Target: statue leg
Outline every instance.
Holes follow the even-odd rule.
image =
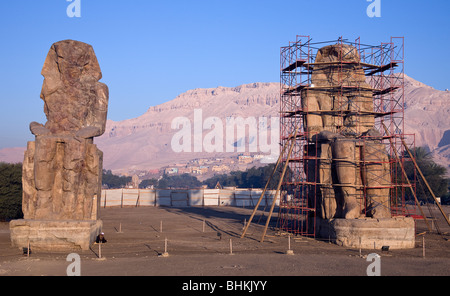
[[[35,219],[50,219],[53,215],[53,190],[55,178],[55,170],[56,142],[54,139],[43,136],[41,137],[36,137],[36,143],[34,161],[34,179],[37,192],[36,192]]]
[[[342,193],[343,205],[343,214],[345,219],[351,219],[360,217],[360,209],[357,202],[357,192],[356,188],[357,184],[357,166],[355,160],[355,152],[356,146],[354,140],[342,139],[338,139],[334,142],[333,149],[333,157],[335,164],[337,177],[339,184],[337,184],[340,188],[340,192]]]
[[[388,158],[383,145],[374,141],[369,140],[365,142],[364,149],[364,176],[367,194],[368,210],[367,215],[376,218],[391,218],[390,203],[390,185],[391,179]]]
[[[332,186],[333,182],[332,177],[332,158],[331,147],[329,143],[323,143],[320,145],[321,149],[320,148],[319,174],[320,178],[319,183],[321,183],[320,187],[320,191],[322,199],[321,201],[322,211],[322,218],[326,219],[330,219],[335,217],[337,208],[336,197]]]
[[[86,167],[85,173],[87,177],[87,181],[85,189],[84,215],[84,219],[97,219],[98,213],[97,214],[101,192],[102,161],[102,153],[95,144],[89,143],[86,147],[85,169]],[[94,200],[95,195],[97,199]]]
[[[27,150],[25,151],[23,164],[22,167],[22,183],[23,191],[22,206],[22,210],[24,215],[24,219],[33,219],[35,215],[36,205],[36,195],[37,193],[35,183],[34,169],[35,147],[35,141],[31,141],[27,143]]]
[[[84,195],[84,188],[86,181],[86,176],[83,175],[86,144],[84,140],[80,142],[74,139],[71,139],[66,141],[64,149],[64,153],[63,164],[64,168],[63,172],[64,204],[64,215],[71,219],[83,219]]]

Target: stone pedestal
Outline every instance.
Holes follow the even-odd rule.
[[[89,250],[90,244],[94,242],[97,235],[101,232],[102,224],[102,220],[34,220],[21,219],[10,221],[10,231],[12,246],[21,249],[27,246],[29,241],[31,250],[36,251],[59,252]]]
[[[391,218],[379,218],[343,219],[332,219],[328,220],[322,219],[317,219],[316,227],[318,236],[326,239],[330,239],[337,244],[346,247],[352,248],[373,249],[380,249],[384,246],[389,246],[390,249],[406,249],[415,247],[415,224],[413,218],[407,217],[395,217]]]

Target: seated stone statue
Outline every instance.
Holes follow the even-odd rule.
[[[35,142],[28,142],[23,165],[23,210],[25,219],[61,220],[97,220],[97,212],[96,197],[100,198],[102,167],[102,153],[93,142],[93,138],[102,135],[105,130],[108,101],[108,87],[99,81],[102,75],[95,53],[90,45],[81,42],[70,40],[65,40],[53,44],[48,53],[41,73],[44,79],[40,97],[44,102],[44,109],[47,119],[45,125],[35,122],[30,123],[30,130],[35,136]]]
[[[302,92],[302,107],[306,111],[304,117],[308,140],[305,150],[309,156],[315,156],[306,161],[308,170],[307,177],[309,182],[319,184],[309,194],[309,200],[318,199],[317,209],[323,219],[341,218],[352,219],[366,216],[377,218],[384,218],[391,217],[389,188],[391,184],[389,161],[387,154],[381,140],[381,134],[374,128],[375,123],[372,87],[366,83],[364,71],[360,64],[359,54],[355,47],[345,44],[328,45],[319,49],[312,69],[311,86]]]

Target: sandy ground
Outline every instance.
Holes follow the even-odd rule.
[[[365,276],[370,262],[366,261],[367,254],[374,253],[380,255],[381,275],[431,276],[450,275],[450,243],[448,233],[442,236],[435,233],[422,234],[426,229],[423,221],[417,221],[416,248],[405,250],[392,250],[385,252],[378,250],[362,250],[361,255],[358,250],[344,248],[328,242],[297,236],[291,237],[291,245],[294,255],[285,255],[288,245],[287,235],[277,233],[276,228],[270,228],[263,243],[259,242],[263,228],[264,219],[258,224],[253,222],[245,238],[241,239],[244,219],[248,219],[253,209],[248,208],[222,207],[195,208],[138,207],[140,208],[103,208],[100,212],[107,243],[102,245],[102,258],[98,259],[99,252],[98,245],[94,244],[90,251],[77,252],[81,258],[80,270],[82,275],[90,276],[111,275],[142,276],[292,276],[306,275],[311,276]],[[0,223],[0,275],[6,276],[43,275],[56,275],[65,276],[70,262],[66,261],[68,253],[41,253],[33,252],[28,259],[21,251],[10,246],[9,228],[7,223]],[[450,229],[435,208],[441,232],[450,233]],[[168,257],[163,257],[166,238]],[[423,255],[423,237],[425,237],[425,259]],[[230,254],[230,238],[232,246],[232,254]],[[253,221],[259,219],[259,213]],[[450,207],[444,208],[449,213]],[[271,219],[276,223],[276,217]]]

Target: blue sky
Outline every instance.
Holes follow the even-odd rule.
[[[0,77],[0,148],[23,146],[33,138],[28,129],[29,121],[46,122],[42,101],[39,97],[43,78],[40,74],[45,57],[52,43],[66,39],[74,39],[91,44],[96,52],[103,74],[102,80],[110,89],[109,119],[118,121],[142,115],[149,107],[163,103],[190,89],[222,86],[231,87],[254,82],[279,82],[279,49],[295,39],[296,35],[310,35],[315,42],[333,40],[341,36],[350,40],[360,37],[363,43],[376,44],[389,41],[391,36],[405,36],[405,73],[418,80],[441,90],[450,88],[449,70],[450,28],[448,17],[450,1],[381,0],[381,17],[368,18],[365,8],[372,3],[365,0],[318,0],[314,1],[290,0],[267,1],[263,0],[154,1],[150,0],[81,0],[81,17],[68,18],[66,10],[71,3],[65,0],[1,0],[0,5],[0,60],[1,64]]]

